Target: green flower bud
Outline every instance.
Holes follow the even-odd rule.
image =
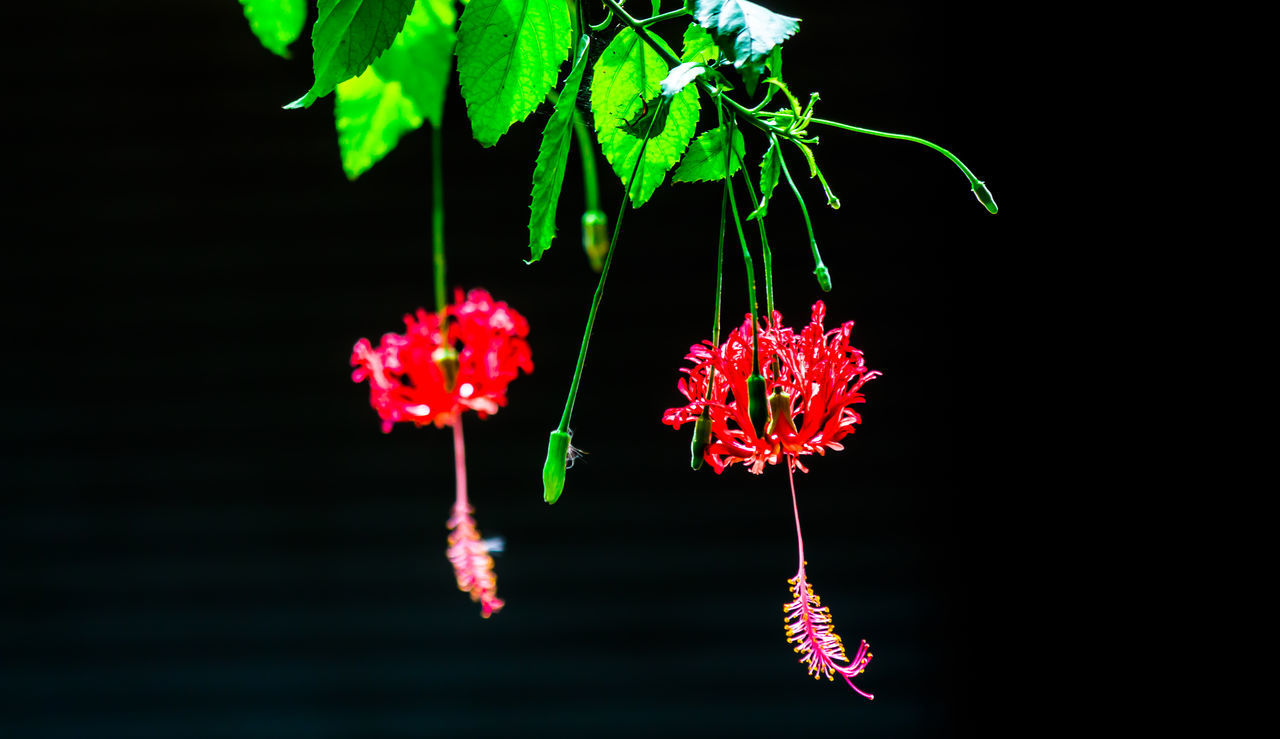
[[[814,271],[820,287],[823,292],[830,292],[832,288],[829,271],[824,264],[819,263]]]
[[[454,387],[459,369],[459,361],[457,351],[451,346],[440,346],[432,352],[432,359],[439,369],[443,378],[445,390],[451,393]]]
[[[694,426],[693,438],[691,444],[691,468],[696,471],[700,469],[704,462],[705,453],[710,444],[711,432],[711,420],[708,406],[704,406],[701,413]]]
[[[778,389],[769,398],[768,402],[770,414],[770,420],[766,431],[769,435],[785,433],[795,434],[796,430],[791,415],[790,397]]]
[[[588,257],[593,270],[598,273],[602,271],[604,260],[607,254],[609,246],[609,237],[607,231],[607,216],[603,212],[596,210],[583,212],[582,221],[582,242],[584,250]]]
[[[998,208],[991,193],[982,181],[974,180],[973,192],[982,205],[992,214],[998,213]]]
[[[561,495],[565,483],[567,462],[570,437],[568,433],[557,430],[553,430],[550,434],[547,454],[542,474],[544,487],[544,501],[549,504],[554,504]]]
[[[765,379],[757,372],[747,377],[748,397],[748,411],[752,424],[757,435],[762,438],[766,435],[766,430],[769,418],[769,413],[766,398]]]

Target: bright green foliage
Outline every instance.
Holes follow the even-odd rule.
[[[444,100],[450,77],[455,33],[456,12],[452,0],[418,0],[406,21],[404,27],[391,46],[373,65],[382,80],[400,82],[404,94],[413,101],[418,113],[436,126],[441,125]]]
[[[457,50],[460,85],[475,139],[484,146],[492,146],[514,123],[524,120],[546,97],[557,81],[560,64],[568,58],[572,36],[568,4],[563,0],[471,0],[463,13],[458,35]]]
[[[343,166],[348,177],[353,180],[380,160],[395,147],[401,137],[421,126],[424,118],[434,125],[440,125],[452,61],[453,27],[456,16],[451,0],[418,0],[403,29],[385,53],[361,76],[338,84],[335,96],[335,117]]]
[[[632,204],[641,207],[662,183],[666,172],[678,162],[693,136],[697,124],[700,106],[696,87],[688,87],[671,98],[660,133],[656,125],[633,183],[627,182],[640,154],[643,137],[627,130],[627,123],[642,120],[646,114],[658,114],[655,109],[661,105],[660,83],[668,74],[667,63],[628,27],[620,31],[595,64],[591,87],[591,101],[595,124],[603,153],[629,192]]]
[[[686,30],[683,37],[683,52],[681,56],[681,62],[700,62],[711,63],[716,60],[718,53],[715,42],[709,33],[696,23],[691,23]]]
[[[306,5],[304,0],[240,0],[251,29],[265,48],[284,58],[291,58],[287,47],[299,38],[306,18]]]
[[[773,192],[779,182],[781,167],[781,152],[779,143],[776,137],[771,136],[770,144],[761,163],[760,176],[760,204],[748,217],[749,220],[767,215],[768,206]]]
[[[726,147],[727,131],[726,126],[721,126],[703,133],[691,144],[686,155],[672,177],[673,182],[705,182],[723,180],[725,176],[726,158],[731,159],[729,166],[729,176],[740,170],[744,149],[744,142],[740,132],[736,127],[733,131],[733,155],[727,157]]]
[[[740,72],[750,94],[754,94],[756,83],[764,71],[772,50],[798,30],[799,19],[778,14],[747,0],[698,0],[695,20],[709,31],[724,54]]]
[[[363,73],[383,51],[390,46],[413,8],[414,0],[317,0],[318,16],[312,30],[314,84],[303,97],[289,104],[286,108],[306,108],[322,97],[332,92],[339,83]]]
[[[369,68],[360,77],[338,84],[335,101],[335,118],[343,167],[349,179],[353,180],[371,167],[393,149],[403,135],[422,126],[423,118],[413,101],[405,94],[402,82],[381,80],[375,68]]]
[[[589,39],[585,34],[579,43],[579,49],[572,68],[556,101],[555,108],[544,129],[533,177],[531,212],[529,227],[531,257],[529,262],[538,261],[545,250],[549,248],[555,234],[555,220],[558,201],[564,178],[573,132],[575,107],[587,58]]]

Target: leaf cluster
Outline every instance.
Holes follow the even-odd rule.
[[[556,215],[575,127],[589,123],[601,153],[623,186],[633,207],[644,206],[665,181],[689,183],[722,181],[745,167],[745,143],[739,126],[725,125],[725,111],[766,132],[770,144],[760,167],[761,200],[751,217],[763,217],[782,168],[780,138],[803,148],[812,175],[819,176],[796,105],[792,116],[759,112],[780,89],[793,101],[781,78],[781,44],[798,30],[800,21],[746,0],[691,0],[663,14],[660,0],[651,0],[652,17],[636,20],[617,2],[568,2],[564,0],[469,0],[459,14],[454,0],[316,0],[316,18],[311,31],[314,84],[288,108],[305,108],[333,91],[339,147],[345,173],[354,180],[392,151],[403,136],[427,123],[439,127],[456,57],[458,85],[474,137],[482,146],[494,146],[509,129],[551,100],[533,172],[529,225],[531,261],[537,261],[554,240]],[[266,47],[283,56],[300,34],[305,13],[301,0],[240,0],[252,29]],[[655,31],[656,25],[685,18],[679,54]],[[739,80],[749,97],[763,87],[763,99],[751,110],[727,97],[736,88],[731,78]],[[699,134],[704,95],[714,101],[717,121]],[[592,25],[585,16],[587,6],[605,10],[604,22]],[[593,42],[604,49],[591,61]],[[579,108],[579,97],[589,98],[589,105]]]

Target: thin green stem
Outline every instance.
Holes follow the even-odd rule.
[[[441,127],[432,125],[432,228],[433,250],[434,292],[437,311],[440,315],[442,328],[444,324],[443,319],[446,305],[446,264],[444,248],[444,208],[443,204],[442,141]]]
[[[719,347],[719,339],[721,323],[721,301],[723,278],[723,264],[724,246],[729,198],[730,178],[726,177],[726,181],[722,201],[721,215],[717,251],[717,262],[714,307],[714,318],[712,332],[712,344]],[[714,374],[714,367],[710,370]]]
[[[716,283],[714,297],[714,311],[712,331],[712,347],[718,347],[721,323],[721,308],[723,277],[723,264],[724,248],[731,182],[731,177],[728,176],[731,160],[731,146],[726,150],[725,161],[725,186],[723,190],[717,248]],[[706,399],[710,401],[714,385],[715,369],[713,365],[709,369]],[[723,126],[723,115],[717,97],[717,115],[719,122]]]
[[[774,305],[771,252],[768,242],[763,215],[755,219],[757,223],[762,244],[763,261],[765,273],[766,298],[767,314],[766,322],[771,323],[773,319]],[[731,134],[729,149],[738,161],[743,173],[743,177],[752,206],[753,211],[759,208],[759,201],[744,161],[733,148]],[[729,119],[736,119],[736,115],[731,114]]]
[[[603,0],[604,4],[626,24],[630,27],[647,43],[671,66],[679,65],[679,60],[660,45],[655,42],[646,27],[645,23],[633,17],[615,0]]]
[[[559,432],[567,434],[584,366],[590,339],[612,261],[635,180],[640,167],[653,125],[659,116],[655,115],[651,121],[637,156],[637,160],[630,177],[626,182],[622,200],[604,264],[593,299],[582,341],[579,354],[569,392],[558,429]]]
[[[922,138],[906,135],[879,131],[823,119],[811,118],[809,122],[833,127],[858,133],[893,139],[906,140],[926,146],[942,154],[961,170],[968,179],[975,194],[990,213],[996,213],[998,209],[984,183],[976,177],[962,161],[946,149]]]
[[[728,210],[732,179],[729,175],[732,151],[732,122],[729,129],[730,135],[730,145],[726,148],[725,161],[725,185],[723,189],[717,250],[717,271],[715,297],[714,320],[712,334],[712,344],[718,347],[721,321],[721,300],[723,280],[723,258]],[[723,109],[720,104],[720,97],[716,97],[718,125],[724,125]],[[708,388],[708,399],[714,377],[714,367],[712,367]]]
[[[689,11],[682,6],[681,8],[654,16],[643,20],[639,20],[638,23],[645,27],[684,16],[690,15]]]
[[[749,309],[753,331],[753,374],[757,374],[759,370],[758,361],[758,322],[756,292],[753,264],[749,251],[748,246],[742,226],[738,208],[736,204],[736,197],[730,185],[728,192],[731,211],[741,246],[747,275]]]
[[[772,144],[777,147],[778,162],[787,181],[799,205],[805,222],[809,240],[815,263],[815,274],[819,275],[820,285],[824,291],[830,291],[830,283],[826,268],[820,254],[807,206],[799,189],[792,177],[786,164],[781,148],[775,140]]]
[[[573,117],[574,129],[581,156],[582,164],[586,211],[599,211],[599,188],[595,152],[590,133],[579,111],[575,106]]]

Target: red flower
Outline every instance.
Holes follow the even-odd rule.
[[[850,406],[866,400],[860,391],[863,384],[881,373],[866,369],[862,353],[849,343],[853,321],[844,323],[840,328],[824,331],[825,306],[820,300],[813,305],[811,323],[798,334],[781,325],[781,315],[775,311],[771,327],[759,328],[759,365],[766,380],[771,416],[765,435],[761,438],[753,428],[747,409],[747,378],[752,372],[752,329],[750,316],[717,348],[708,341],[690,348],[687,358],[694,366],[680,370],[689,376],[679,380],[678,389],[690,402],[685,406],[667,410],[662,421],[676,428],[696,421],[705,406],[709,409],[713,437],[703,456],[720,473],[729,464],[740,463],[759,475],[766,464],[777,464],[781,455],[788,455],[790,464],[806,472],[798,456],[843,449],[840,440],[862,419]],[[706,390],[711,370],[715,369],[710,398]]]
[[[445,308],[448,344],[444,345],[439,316],[421,309],[405,318],[405,334],[387,333],[376,349],[364,337],[355,344],[350,362],[357,368],[351,376],[354,382],[370,381],[370,402],[383,421],[383,431],[388,433],[396,422],[411,422],[420,427],[431,423],[440,428],[453,422],[463,410],[472,409],[484,418],[506,405],[506,387],[522,369],[526,374],[534,370],[527,341],[528,325],[524,317],[503,302],[495,302],[484,289],[472,289],[463,301],[461,289],[456,292],[455,303]],[[452,386],[446,381],[450,350],[457,350],[457,368]]]

